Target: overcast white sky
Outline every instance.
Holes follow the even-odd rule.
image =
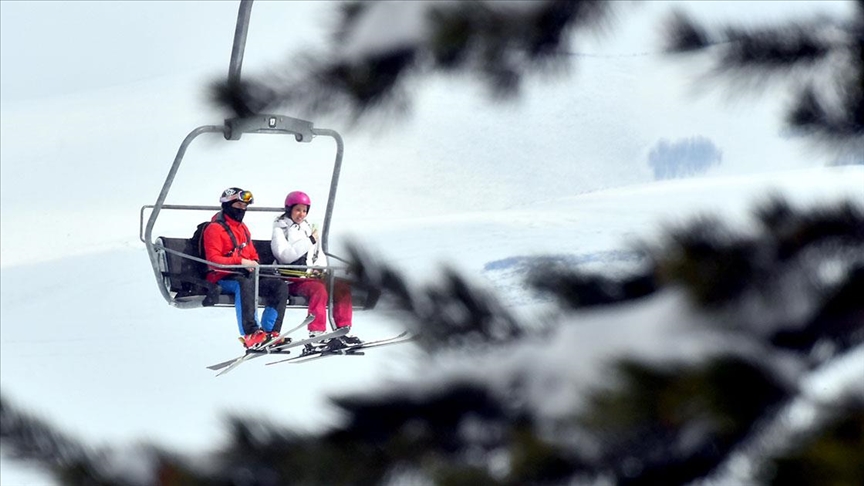
[[[141,81],[192,69],[224,64],[226,73],[238,3],[222,1],[74,1],[5,1],[0,1],[2,43],[2,94],[4,100],[17,100],[59,95]],[[253,19],[257,25],[266,22],[267,18],[260,15]],[[308,6],[298,5],[296,10],[305,10]]]

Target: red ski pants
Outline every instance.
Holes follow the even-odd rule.
[[[327,331],[327,325],[326,310],[328,298],[327,285],[324,280],[307,278],[290,278],[290,294],[304,296],[308,301],[309,314],[315,316],[314,320],[308,325],[308,331]],[[351,326],[353,313],[350,288],[347,283],[337,280],[334,284],[333,318],[338,328]]]

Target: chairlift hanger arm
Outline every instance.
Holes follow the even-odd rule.
[[[239,140],[243,133],[264,133],[293,134],[297,142],[310,142],[315,134],[312,122],[283,115],[269,114],[259,114],[246,117],[239,117],[224,120],[226,128],[225,135],[226,140]]]
[[[313,129],[314,135],[328,136],[333,138],[336,143],[336,155],[331,179],[330,188],[324,219],[324,228],[321,236],[322,240],[321,248],[325,254],[329,253],[329,240],[330,224],[335,204],[335,198],[341,171],[342,160],[344,151],[344,144],[341,136],[337,131],[329,129]]]
[[[228,79],[230,83],[239,83],[241,72],[250,17],[253,0],[241,0],[239,8],[231,57],[229,67]]]

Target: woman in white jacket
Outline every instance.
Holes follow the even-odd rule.
[[[305,220],[311,205],[309,195],[299,191],[293,191],[288,194],[285,200],[285,213],[275,219],[271,241],[271,248],[277,264],[292,265],[327,266],[326,256],[322,250],[317,230]],[[314,316],[314,320],[307,326],[311,337],[316,337],[326,331],[326,309],[328,297],[327,286],[324,280],[320,278],[320,272],[313,269],[281,269],[280,272],[289,276],[290,290],[292,294],[305,296],[309,303],[309,314]],[[335,281],[334,288],[333,318],[338,328],[351,327],[353,314],[350,287],[342,281]],[[359,344],[360,340],[355,337],[346,335],[340,339],[346,344]]]

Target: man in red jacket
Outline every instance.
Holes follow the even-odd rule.
[[[235,306],[237,319],[244,346],[248,348],[257,346],[272,339],[278,339],[289,294],[288,283],[278,278],[259,278],[259,296],[264,299],[265,307],[259,324],[254,302],[255,290],[254,267],[258,265],[259,256],[253,244],[248,227],[242,222],[247,206],[254,202],[252,193],[236,187],[224,190],[220,198],[222,211],[213,216],[212,223],[205,228],[202,237],[202,244],[205,256],[208,261],[223,265],[242,265],[244,268],[220,268],[211,266],[206,279],[217,284],[225,291],[235,294]]]

